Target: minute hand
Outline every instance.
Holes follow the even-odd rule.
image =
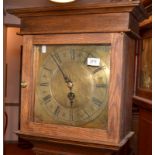
[[[52,58],[58,67],[63,76],[64,79],[67,84],[70,82],[72,82],[68,77],[67,75],[66,77],[66,75],[63,71],[61,67],[58,63],[53,55],[51,55]]]

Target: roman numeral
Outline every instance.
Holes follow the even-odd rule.
[[[44,97],[43,98],[45,104],[46,104],[51,101],[52,97],[50,94]]]
[[[50,84],[47,82],[42,82],[44,83],[40,83],[40,86],[48,86]]]
[[[43,68],[48,71],[51,72],[52,70],[44,66]]]
[[[95,74],[105,68],[103,67],[105,66],[101,66],[97,68],[93,71],[93,74]]]
[[[71,50],[70,53],[72,61],[73,60],[75,60],[75,50]]]
[[[58,116],[60,112],[60,108],[61,107],[57,106],[54,112],[55,115]]]
[[[58,53],[55,53],[54,56],[59,63],[61,63],[62,62]]]
[[[89,113],[84,109],[83,108],[83,112],[88,116],[86,117],[90,117]]]
[[[107,86],[107,84],[96,84],[96,87],[99,88],[106,88]]]
[[[101,106],[102,104],[102,102],[98,99],[95,97],[92,98],[93,103],[97,105],[97,106]]]

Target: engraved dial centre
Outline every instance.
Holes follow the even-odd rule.
[[[67,96],[71,90],[74,95],[75,95],[73,103],[73,108],[82,106],[84,103],[88,103],[91,101],[91,97],[93,92],[93,86],[94,84],[92,74],[81,64],[77,64],[79,63],[73,61],[71,62],[64,62],[61,67],[65,73],[69,78],[72,82],[65,83],[63,78],[61,72],[57,69],[52,77],[51,82],[51,91],[53,95],[53,96],[58,103],[65,107],[70,107],[70,102],[68,96]],[[87,96],[84,95],[87,94]],[[71,88],[73,89],[68,89]]]

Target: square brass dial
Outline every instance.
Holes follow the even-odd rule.
[[[73,126],[91,128],[99,128],[104,129],[107,127],[108,115],[108,94],[110,71],[110,54],[111,44],[98,44],[96,45],[88,44],[86,45],[35,45],[34,50],[38,55],[39,58],[37,63],[35,83],[35,93],[34,116],[34,121],[40,123],[42,122],[50,124],[68,125]]]

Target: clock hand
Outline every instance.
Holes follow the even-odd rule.
[[[54,61],[58,67],[63,76],[64,79],[67,84],[72,83],[72,82],[68,77],[63,71],[61,67],[58,63],[53,55],[51,53],[51,56]]]
[[[67,85],[70,90],[69,94],[68,92],[68,97],[70,101],[71,107],[72,107],[75,96],[76,95],[72,92],[73,84],[72,82],[68,77],[63,71],[61,67],[58,63],[53,55],[51,53],[51,56],[54,61],[58,67],[63,76],[64,79],[67,84]]]
[[[70,101],[71,106],[71,108],[74,102],[75,96],[75,95],[71,90],[68,94],[68,97]]]
[[[74,102],[75,96],[76,95],[72,92],[73,84],[72,82],[68,82],[67,85],[70,91],[67,96],[69,98],[71,106],[71,108]]]

